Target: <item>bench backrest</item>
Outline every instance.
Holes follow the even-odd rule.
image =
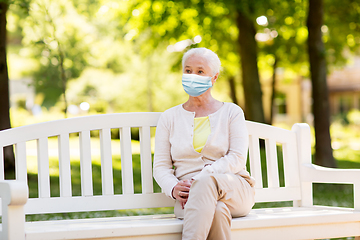
[[[89,116],[59,120],[5,130],[0,132],[0,150],[9,145],[15,146],[16,164],[16,180],[27,182],[27,142],[35,140],[37,147],[38,181],[38,197],[29,199],[25,206],[25,213],[30,214],[45,213],[91,211],[111,210],[162,207],[172,207],[174,202],[161,193],[154,193],[152,171],[151,128],[156,126],[160,113],[118,113]],[[251,174],[256,180],[256,202],[301,200],[299,177],[296,135],[294,131],[286,130],[267,125],[246,121],[249,132],[249,164]],[[70,158],[71,141],[69,135],[78,132],[80,157],[81,196],[72,196],[72,186]],[[94,195],[93,190],[92,161],[92,152],[90,132],[98,129],[100,142],[102,195]],[[59,183],[60,197],[50,197],[49,145],[49,137],[57,137],[58,143],[59,175]],[[120,137],[122,188],[122,194],[114,194],[113,157],[111,139],[111,129],[118,129]],[[142,188],[141,193],[134,193],[133,164],[131,145],[131,128],[139,128],[140,142],[141,184]],[[4,180],[4,156],[0,153],[0,180]],[[264,139],[266,159],[265,165],[260,148],[259,139]],[[278,152],[283,154],[283,162],[279,164]],[[267,176],[267,180],[263,181],[263,176]],[[283,166],[281,167],[279,176],[279,165]]]

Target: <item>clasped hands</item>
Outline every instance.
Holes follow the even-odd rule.
[[[188,199],[189,195],[190,188],[194,180],[190,180],[186,179],[178,182],[173,189],[172,192],[173,197],[177,199],[180,203],[183,210]]]

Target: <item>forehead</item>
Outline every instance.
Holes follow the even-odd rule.
[[[185,64],[185,67],[194,67],[201,68],[199,67],[206,69],[210,68],[207,61],[204,57],[197,55],[193,55],[186,59],[184,66]]]

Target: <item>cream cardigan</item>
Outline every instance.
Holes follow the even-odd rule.
[[[194,150],[193,144],[194,122],[195,113],[187,111],[180,105],[176,106],[165,111],[159,119],[156,131],[155,144],[154,167],[154,178],[167,196],[171,197],[172,190],[179,180],[186,179],[198,179],[201,175],[209,173],[231,173],[238,174],[246,179],[252,187],[254,184],[254,180],[246,170],[246,165],[248,146],[248,134],[245,122],[244,113],[240,107],[232,103],[226,103],[217,111],[209,115],[211,129],[211,133],[202,151],[199,153]]]

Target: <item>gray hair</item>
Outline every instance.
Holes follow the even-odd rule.
[[[182,62],[182,67],[184,72],[184,67],[185,62],[190,56],[194,56],[195,55],[204,58],[207,62],[209,67],[211,68],[213,76],[218,73],[220,72],[221,64],[220,60],[217,54],[209,49],[205,48],[193,48],[189,50],[183,55]]]

